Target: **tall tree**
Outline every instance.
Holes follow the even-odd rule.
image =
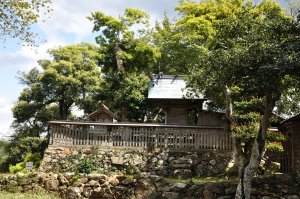
[[[35,68],[28,73],[21,73],[19,79],[26,87],[21,93],[18,101],[13,108],[13,112],[16,126],[30,127],[31,130],[36,129],[32,126],[40,126],[34,131],[37,133],[28,133],[32,136],[36,136],[42,131],[40,127],[45,128],[46,122],[50,119],[67,119],[70,114],[71,108],[74,104],[80,108],[85,109],[88,99],[89,101],[91,94],[100,88],[100,71],[96,63],[99,55],[96,50],[96,47],[90,44],[84,43],[82,44],[72,45],[49,50],[49,52],[52,56],[54,60],[38,60],[43,70],[41,71]]]
[[[46,132],[47,128],[47,122],[51,119],[59,119],[58,112],[58,107],[54,104],[48,103],[44,95],[41,90],[41,85],[38,79],[40,72],[37,68],[33,68],[27,73],[23,72],[19,74],[19,80],[22,85],[26,86],[20,94],[17,102],[14,106],[12,110],[14,119],[13,126],[16,130],[15,137],[24,137],[28,136],[39,137],[41,133]]]
[[[0,0],[0,40],[4,40],[4,41],[8,38],[19,38],[20,40],[32,45],[32,44],[36,44],[36,34],[31,31],[31,26],[37,22],[42,12],[47,13],[51,11],[50,5],[53,0],[33,0],[29,1],[21,0]]]
[[[40,87],[41,91],[46,98],[48,103],[52,102],[58,103],[60,119],[66,120],[70,113],[72,105],[76,105],[84,109],[85,102],[90,94],[99,89],[100,83],[100,71],[97,65],[97,60],[100,56],[97,51],[96,47],[90,44],[83,43],[78,45],[72,45],[49,50],[50,55],[52,55],[53,59],[52,61],[46,60],[40,60],[40,64],[44,71],[38,76],[38,80],[41,86]]]
[[[120,114],[123,120],[136,121],[139,117],[138,121],[142,120],[143,116],[140,111],[135,111],[135,117],[129,106],[120,106],[120,104],[128,104],[132,107],[135,107],[135,110],[144,108],[145,104],[141,99],[141,97],[145,99],[147,81],[144,80],[150,75],[155,62],[160,55],[158,51],[150,41],[147,31],[149,23],[149,17],[145,12],[135,9],[130,8],[125,10],[124,14],[116,18],[106,15],[101,12],[95,12],[88,18],[94,22],[94,31],[102,33],[96,37],[96,41],[100,46],[99,52],[102,56],[98,60],[103,75],[104,83],[103,89],[98,98]],[[127,86],[131,93],[131,97],[125,97],[123,94]],[[137,94],[133,98],[132,94]],[[125,103],[125,99],[130,100]],[[140,86],[141,82],[144,85]]]
[[[288,77],[299,78],[299,26],[293,22],[292,18],[286,16],[282,8],[275,2],[266,0],[257,5],[250,2],[244,2],[240,0],[209,0],[197,2],[183,0],[177,8],[181,17],[176,23],[177,29],[181,32],[182,38],[181,43],[185,43],[187,48],[196,49],[204,49],[193,72],[190,85],[194,88],[205,92],[206,96],[213,101],[216,107],[225,108],[227,118],[228,130],[233,133],[236,156],[236,161],[239,167],[240,182],[237,189],[236,198],[250,198],[251,188],[251,183],[265,150],[265,139],[272,111],[282,92],[288,88],[283,83]]]
[[[199,64],[199,61],[204,54],[205,49],[200,45],[198,45],[190,40],[184,40],[185,35],[176,24],[176,23],[168,18],[166,13],[164,19],[161,23],[156,22],[155,26],[151,34],[153,42],[159,50],[161,55],[156,63],[157,67],[153,69],[153,72],[157,73],[157,74],[161,72],[167,74],[172,74],[176,75],[181,74],[189,74],[193,71],[195,66]]]

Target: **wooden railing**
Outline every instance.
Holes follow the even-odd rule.
[[[159,124],[117,123],[93,123],[77,122],[55,121],[49,122],[50,130],[50,145],[63,146],[95,146],[108,147],[117,146],[122,147],[167,148],[178,148],[201,149],[217,149],[232,150],[232,139],[230,133],[225,132],[222,127],[196,126],[163,125]]]

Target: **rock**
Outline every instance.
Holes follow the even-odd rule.
[[[286,197],[288,198],[286,199],[298,199],[300,198],[296,195],[291,195]]]
[[[167,199],[177,199],[179,195],[178,193],[174,192],[165,192],[162,194],[162,198],[163,197]]]
[[[128,161],[133,165],[138,165],[143,163],[143,161],[142,157],[136,154],[134,154],[133,156],[132,154],[132,157],[131,161]]]
[[[74,172],[68,172],[64,174],[64,177],[69,181],[72,179],[75,174]]]
[[[180,183],[179,182],[175,183],[175,184],[171,186],[170,191],[173,191],[178,192],[182,190],[186,187],[186,184],[184,183]]]
[[[128,190],[127,187],[119,185],[114,188],[118,191],[125,192]]]
[[[111,158],[111,163],[117,165],[124,165],[127,161],[121,156],[114,156],[112,157]]]
[[[81,191],[79,187],[69,187],[67,190],[67,191],[66,195],[68,199],[77,199],[81,198]]]
[[[147,181],[143,179],[141,179],[137,181],[137,184],[135,188],[135,193],[138,194],[143,194],[147,189],[148,185],[149,185]]]
[[[69,182],[65,176],[61,175],[59,175],[58,179],[60,183],[60,184],[68,186],[69,184]]]
[[[89,180],[96,180],[105,179],[108,177],[106,175],[102,174],[88,174],[87,177]]]
[[[119,181],[115,176],[111,176],[113,177],[108,177],[107,181],[112,185],[115,186],[119,185],[120,182]]]
[[[161,181],[162,179],[163,181],[163,177],[162,176],[154,175],[150,175],[149,177],[152,181],[157,182]]]
[[[230,187],[225,189],[225,194],[232,194],[236,192],[236,188],[238,187],[235,186],[230,186]]]
[[[216,160],[211,160],[210,159],[209,164],[213,166],[216,165]]]
[[[120,183],[124,185],[128,185],[132,184],[136,182],[136,179],[133,179],[127,178]]]
[[[45,182],[45,186],[44,184],[46,190],[49,191],[56,191],[58,189],[59,185],[59,181],[57,180],[49,180]]]
[[[216,199],[232,199],[232,196],[219,196],[221,197],[217,197]]]
[[[72,186],[76,187],[81,186],[86,183],[88,182],[88,178],[84,177],[82,178],[80,178],[72,184],[74,185]]]
[[[91,187],[84,186],[86,187],[83,188],[83,192],[82,192],[84,197],[90,198],[89,197],[89,195],[90,197],[93,190]]]
[[[193,163],[192,159],[184,157],[178,159],[176,159],[171,162],[171,164],[189,164],[189,165],[193,164]]]
[[[121,182],[126,179],[127,179],[127,177],[123,175],[117,175],[116,177],[119,181],[120,182]]]
[[[192,174],[191,170],[187,169],[179,169],[175,170],[173,175],[175,175],[173,176],[179,179],[186,179],[191,177],[192,175]]]
[[[264,196],[260,199],[275,199],[272,197],[268,196]]]
[[[93,180],[89,181],[89,182],[85,184],[85,186],[94,187],[95,188],[96,187],[100,187],[100,183],[98,181]]]
[[[90,148],[88,149],[83,150],[83,153],[87,155],[91,154],[92,152],[92,150]]]
[[[203,192],[204,198],[205,199],[214,199],[214,197],[213,193],[209,192],[211,191],[206,190]]]
[[[291,176],[287,174],[277,174],[279,175],[275,175],[277,181],[276,184],[291,185],[292,185],[293,181]]]
[[[222,183],[208,183],[205,187],[205,189],[213,193],[222,194],[223,192],[224,187],[223,187]]]
[[[156,163],[159,165],[163,165],[164,164],[164,160],[160,160]]]

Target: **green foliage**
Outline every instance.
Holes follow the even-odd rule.
[[[5,41],[7,37],[8,38],[19,38],[20,40],[32,45],[36,43],[36,34],[31,31],[31,26],[36,23],[37,23],[41,13],[47,13],[51,11],[50,5],[52,1],[50,0],[36,0],[26,1],[0,0],[0,19],[1,17],[0,26],[0,39]]]
[[[41,85],[37,77],[42,73],[36,68],[32,68],[28,73],[20,72],[19,75],[19,79],[20,83],[26,86],[20,94],[17,102],[12,109],[14,120],[13,125],[19,135],[25,136],[40,136],[40,134],[46,131],[47,127],[47,122],[52,119],[59,119],[59,113],[58,106],[52,103],[48,103],[41,89]]]
[[[103,80],[101,87],[98,91],[95,99],[104,103],[120,115],[123,121],[143,121],[149,107],[145,101],[149,77],[152,73],[153,67],[160,55],[157,48],[153,45],[148,31],[149,17],[145,12],[135,9],[130,8],[125,10],[124,14],[116,18],[106,15],[101,12],[95,12],[88,18],[94,22],[94,31],[101,33],[96,37],[96,41],[100,46],[98,51],[101,55],[98,60],[101,69]]]
[[[99,51],[103,56],[99,60],[103,72],[108,75],[112,72],[129,72],[146,71],[156,59],[159,55],[156,48],[150,45],[149,39],[145,33],[149,23],[149,17],[147,13],[136,9],[127,8],[123,14],[117,18],[115,18],[108,16],[101,12],[94,12],[89,18],[94,24],[94,31],[103,33],[96,37],[96,42],[101,45]],[[138,27],[136,31],[135,27]]]
[[[259,128],[259,123],[255,122],[248,122],[250,123],[245,123],[241,125],[237,125],[237,126],[232,125],[232,130],[234,138],[240,140],[242,142],[243,142],[255,139],[257,137],[257,133]]]
[[[53,57],[53,61],[41,60],[39,62],[43,69],[43,72],[37,77],[40,88],[46,100],[46,103],[54,102],[58,104],[59,108],[59,113],[60,119],[66,119],[70,114],[70,108],[74,105],[84,108],[86,96],[98,89],[100,84],[100,71],[97,67],[96,61],[99,57],[96,46],[86,43],[76,45],[72,45],[49,50],[49,54]]]
[[[286,137],[280,132],[272,131],[268,131],[266,135],[266,140],[268,140],[270,142],[277,142],[275,141],[279,142],[282,142],[286,140]]]
[[[295,88],[295,83],[291,84],[285,83],[288,78],[299,82],[300,60],[300,53],[299,22],[286,15],[278,3],[270,0],[264,0],[257,4],[251,1],[235,0],[208,0],[204,1],[182,0],[176,9],[180,13],[179,18],[173,24],[166,20],[157,29],[157,41],[170,33],[174,33],[167,42],[171,41],[170,45],[166,44],[161,45],[161,49],[175,48],[162,53],[162,58],[173,57],[172,51],[178,50],[177,57],[187,57],[188,53],[193,51],[198,53],[198,55],[186,60],[187,70],[192,75],[189,79],[189,85],[192,91],[202,92],[210,101],[213,110],[226,110],[226,129],[234,134],[234,144],[236,155],[236,161],[239,165],[239,174],[242,175],[249,162],[259,160],[264,150],[266,133],[269,126],[273,108],[283,92]],[[274,150],[275,144],[269,142],[270,150]],[[173,44],[184,44],[181,48]],[[241,196],[246,198],[251,196]],[[259,154],[253,153],[258,151]]]
[[[15,166],[11,165],[9,167],[9,172],[13,174],[19,173],[20,172],[25,174],[29,172],[26,170],[24,165],[22,161],[21,163],[16,164]]]
[[[87,43],[82,43],[82,44],[67,46],[49,50],[49,54],[53,57],[53,61],[47,60],[39,60],[39,64],[42,66],[42,72],[36,68],[34,68],[27,73],[23,72],[19,73],[19,79],[22,84],[26,86],[21,93],[17,102],[12,109],[14,118],[14,127],[19,137],[34,136],[38,137],[47,131],[47,123],[49,120],[66,119],[72,119],[71,110],[72,105],[76,105],[80,108],[88,108],[87,103],[93,104],[91,98],[91,94],[98,90],[100,85],[100,71],[97,67],[96,60],[98,59],[99,55],[95,46]]]
[[[122,117],[130,121],[136,121],[143,122],[144,118],[143,118],[147,113],[147,108],[148,106],[145,100],[146,100],[149,78],[146,76],[142,74],[133,74],[129,76],[124,78],[119,87],[115,92],[114,99],[115,97],[115,104],[113,104],[113,107],[118,110],[120,110]]]
[[[0,172],[8,172],[10,164],[11,165],[15,165],[22,162],[25,164],[28,160],[34,162],[34,166],[37,168],[40,163],[42,157],[45,149],[47,146],[47,139],[45,138],[31,137],[14,137],[7,145],[5,149],[7,155],[1,158],[0,165]],[[25,165],[23,165],[23,168],[25,168]]]
[[[266,150],[270,152],[278,152],[276,153],[280,152],[283,152],[284,150],[281,142],[267,142],[266,145]]]
[[[92,172],[94,169],[94,164],[92,160],[86,157],[82,160],[81,159],[77,166],[77,171],[80,173],[84,173],[88,174]]]
[[[22,162],[16,164],[15,166],[11,165],[9,167],[9,172],[14,174],[20,172],[24,173],[28,173],[28,170],[26,170],[26,163],[28,162],[32,162],[33,164],[32,170],[35,170],[39,165],[42,159],[40,153],[36,153],[32,154],[33,153],[27,153],[27,154]]]
[[[8,144],[8,141],[2,140],[0,138],[0,157],[1,157],[5,156],[7,152],[6,151],[5,149]]]

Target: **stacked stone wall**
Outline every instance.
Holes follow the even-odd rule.
[[[79,198],[82,199],[94,198],[103,199],[112,199],[116,198],[121,199],[202,199],[229,199],[233,198],[236,190],[236,182],[232,181],[228,181],[211,183],[194,183],[192,180],[187,183],[177,182],[168,182],[160,176],[147,173],[141,173],[139,177],[131,178],[122,175],[110,174],[112,175],[94,174],[82,174],[80,175],[72,173],[59,174],[49,173],[40,173],[31,173],[26,175],[22,174],[0,176],[0,191],[19,192],[28,192],[44,190],[51,192],[58,192],[62,198],[75,199]],[[251,199],[299,199],[300,191],[300,177],[281,174],[282,175],[270,175],[253,179],[253,186]]]
[[[202,177],[223,176],[228,165],[232,159],[232,151],[215,151],[211,150],[203,151],[187,151],[165,150],[153,150],[117,148],[106,149],[90,148],[86,148],[82,149],[78,148],[53,147],[49,147],[45,152],[44,158],[40,166],[39,171],[46,172],[54,172],[58,173],[63,172],[75,172],[77,164],[87,158],[92,160],[95,170],[105,173],[117,170],[129,174],[137,174],[141,172],[149,172],[152,174],[167,177],[173,177],[182,179],[194,177]]]

